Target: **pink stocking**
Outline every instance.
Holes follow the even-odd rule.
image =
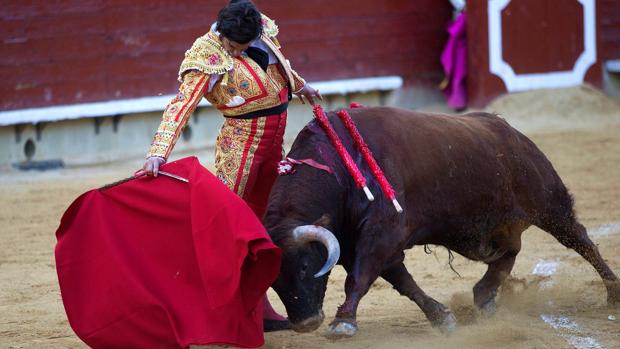
[[[270,303],[266,293],[263,298],[263,317],[264,319],[273,320],[285,321],[287,318],[277,313]]]

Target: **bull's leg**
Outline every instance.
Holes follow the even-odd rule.
[[[374,264],[367,261],[372,258],[366,258],[364,262],[357,260],[352,271],[348,273],[345,282],[345,292],[346,296],[345,301],[338,309],[335,318],[328,327],[327,336],[332,338],[352,337],[357,331],[356,314],[359,303],[361,299],[368,291],[371,285],[378,278],[379,270],[378,265],[381,265],[381,262]]]
[[[449,309],[426,294],[416,283],[402,262],[401,262],[387,269],[381,274],[382,278],[389,282],[400,294],[407,297],[416,303],[424,313],[433,326],[438,327],[443,333],[449,333],[455,330],[456,326],[456,318]]]
[[[514,265],[516,257],[521,249],[521,237],[522,233],[530,224],[521,220],[499,225],[491,235],[491,241],[487,244],[494,249],[493,253],[502,253],[497,259],[487,262],[488,267],[487,271],[478,283],[473,287],[474,302],[485,315],[491,315],[495,313],[496,309],[495,298],[497,294],[497,290],[510,274]]]
[[[620,305],[620,281],[603,259],[596,246],[590,239],[587,234],[585,227],[574,220],[571,224],[563,225],[553,225],[549,228],[541,227],[555,237],[561,243],[565,246],[574,250],[590,263],[596,270],[602,279],[606,287],[608,295],[608,304],[613,305]]]
[[[362,233],[365,238],[359,240],[356,248],[357,252],[351,264],[346,266],[347,272],[347,276],[345,282],[345,292],[346,296],[345,301],[338,309],[335,318],[328,327],[328,331],[327,335],[332,338],[352,337],[357,331],[356,314],[359,303],[361,299],[368,291],[373,282],[376,280],[389,259],[389,255],[395,248],[381,244],[374,238],[380,234]],[[369,224],[372,228],[377,225]]]
[[[473,287],[474,298],[474,302],[485,315],[491,315],[495,313],[496,307],[495,298],[499,287],[510,274],[515,262],[516,256],[518,252],[512,252],[504,255],[499,259],[488,264],[488,268],[487,271],[479,282]]]

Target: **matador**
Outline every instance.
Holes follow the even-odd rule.
[[[313,105],[315,98],[322,99],[318,91],[309,86],[293,69],[282,53],[280,44],[277,38],[278,28],[274,21],[258,11],[250,1],[231,1],[229,5],[220,11],[217,22],[212,25],[209,32],[198,38],[186,53],[178,74],[181,85],[178,93],[167,106],[163,114],[163,119],[154,136],[143,170],[150,175],[157,175],[158,167],[167,160],[176,142],[200,100],[204,97],[226,117],[216,140],[215,165],[217,177],[248,204],[258,218],[262,218],[266,208],[268,195],[277,176],[277,166],[283,155],[283,139],[286,125],[288,104],[294,93],[304,102],[303,96]],[[265,296],[265,319],[283,320],[273,309]]]

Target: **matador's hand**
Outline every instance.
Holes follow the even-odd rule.
[[[138,177],[144,175],[157,177],[159,171],[159,167],[167,161],[164,158],[156,156],[150,156],[145,162],[142,169],[137,172],[133,175]]]
[[[319,100],[323,100],[318,90],[316,90],[309,85],[310,84],[305,84],[301,90],[294,94],[299,97],[300,101],[301,99],[302,104],[305,104],[304,97],[307,99],[310,104],[314,106],[315,102],[314,98],[318,98]]]

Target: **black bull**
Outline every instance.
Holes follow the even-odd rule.
[[[329,330],[332,336],[348,336],[357,332],[356,311],[360,300],[379,276],[392,284],[397,291],[417,303],[431,323],[443,330],[452,330],[456,321],[449,309],[426,294],[417,285],[403,263],[405,250],[417,245],[441,245],[470,259],[486,263],[489,269],[473,289],[475,303],[484,313],[494,312],[496,291],[510,273],[521,247],[521,233],[532,224],[554,236],[561,244],[576,251],[594,267],[604,281],[610,303],[620,303],[620,283],[603,259],[574,214],[572,197],[549,161],[533,142],[495,115],[480,113],[454,116],[420,113],[392,108],[374,107],[349,110],[351,116],[395,190],[405,212],[398,214],[379,188],[335,113],[328,113],[329,119],[369,183],[376,200],[370,203],[362,191],[358,189],[324,133],[313,120],[298,135],[288,156],[295,159],[313,159],[332,167],[334,174],[306,165],[298,165],[296,173],[279,177],[272,190],[264,223],[275,243],[284,250],[280,276],[273,286],[283,302],[296,331],[313,331],[323,322],[322,307],[329,271],[337,261],[347,272],[345,284],[346,301],[339,308]]]

